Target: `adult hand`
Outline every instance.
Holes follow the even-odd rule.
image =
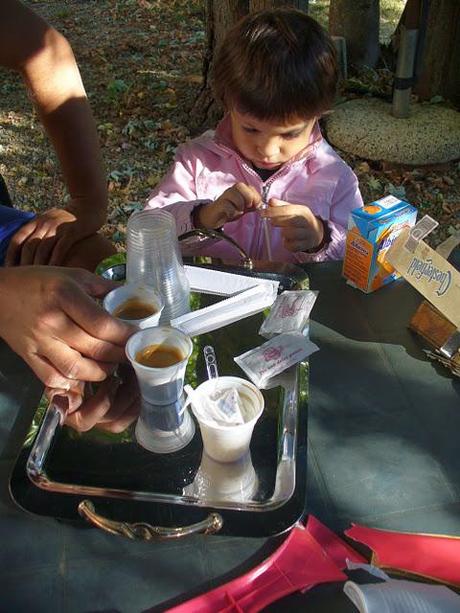
[[[224,191],[222,195],[213,202],[201,206],[197,212],[196,223],[197,227],[212,228],[220,228],[226,223],[234,220],[240,217],[249,209],[258,207],[261,202],[261,197],[255,188],[240,182]]]
[[[6,254],[5,265],[10,266],[18,264],[23,265],[42,264],[59,265],[63,263],[68,252],[75,243],[97,232],[104,220],[104,214],[94,215],[89,214],[87,207],[81,207],[84,212],[80,213],[77,203],[74,199],[67,209],[51,209],[39,215],[21,227],[14,235],[11,240]],[[94,211],[102,211],[103,207],[95,204]]]
[[[296,252],[305,251],[317,248],[322,243],[324,235],[324,227],[321,219],[313,214],[308,206],[292,204],[275,198],[270,198],[268,209],[261,209],[260,214],[264,217],[268,218],[273,226],[281,228],[283,239],[284,247],[291,252]]]
[[[83,270],[48,267],[21,267],[0,270],[0,293],[2,297],[2,311],[0,315],[0,335],[29,365],[46,386],[66,390],[73,388],[81,381],[95,382],[104,380],[114,369],[117,363],[124,360],[124,345],[131,334],[135,331],[133,327],[108,315],[93,299],[103,297],[115,284]]]
[[[75,403],[68,408],[65,423],[74,429],[82,432],[87,431],[95,427],[102,430],[114,433],[122,432],[138,417],[140,410],[140,394],[135,373],[130,365],[120,365],[116,373],[100,384],[95,394],[81,400],[79,406]]]

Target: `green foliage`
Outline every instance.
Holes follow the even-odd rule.
[[[407,0],[380,0],[380,39],[382,43],[387,43],[390,39],[398,22],[406,1]],[[330,0],[309,0],[308,7],[308,14],[315,19],[326,29],[328,29]]]
[[[126,233],[118,230],[112,234],[111,238],[114,243],[120,243],[124,244],[125,242],[126,237]]]
[[[380,181],[376,178],[371,176],[367,183],[370,189],[377,193],[378,194],[382,192],[382,185]]]
[[[32,444],[38,432],[39,428],[49,404],[48,400],[44,395],[40,401],[37,409],[34,416],[28,433],[26,436],[23,446],[26,447],[30,447]]]
[[[122,79],[116,79],[108,83],[107,88],[108,95],[110,99],[115,100],[123,94],[128,91],[129,85]]]
[[[405,199],[406,197],[406,191],[403,185],[393,185],[391,182],[386,185],[386,192],[384,193],[390,194],[400,199]]]
[[[350,93],[362,96],[373,96],[391,100],[394,76],[392,72],[387,69],[375,69],[368,67],[362,67],[359,71],[341,84],[341,90],[345,95]]]
[[[70,18],[71,14],[70,9],[67,7],[61,7],[56,13],[56,17],[57,17],[64,20]]]

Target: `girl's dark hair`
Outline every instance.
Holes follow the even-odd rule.
[[[261,120],[275,120],[288,121],[293,118],[308,119],[321,115],[332,107],[335,95],[338,75],[335,47],[330,37],[316,21],[299,10],[287,8],[282,8],[249,14],[230,29],[215,55],[211,76],[214,93],[218,101],[227,109],[234,108]]]

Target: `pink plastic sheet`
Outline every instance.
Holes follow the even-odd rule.
[[[346,557],[358,563],[366,560],[361,556],[315,518],[311,515],[305,528],[301,523],[295,526],[286,540],[270,557],[252,570],[238,578],[169,610],[170,613],[256,613],[273,602],[295,591],[305,591],[320,583],[345,581],[347,577],[342,571],[346,566]]]
[[[310,515],[307,522],[306,529],[314,538],[327,554],[335,563],[339,569],[343,570],[347,568],[346,559],[356,563],[368,563],[368,560],[360,554],[312,515]]]
[[[373,564],[380,567],[408,573],[436,580],[455,586],[460,587],[460,537],[454,537],[424,534],[401,533],[365,527],[354,523],[345,533],[349,537],[366,545],[373,551]]]

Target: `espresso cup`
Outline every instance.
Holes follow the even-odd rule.
[[[148,403],[155,405],[168,405],[176,402],[183,392],[184,380],[187,363],[192,352],[193,346],[191,339],[178,329],[166,326],[157,326],[157,327],[141,329],[130,337],[126,345],[126,354],[136,373],[142,397]],[[157,357],[153,356],[157,351]]]
[[[158,325],[164,306],[163,297],[150,287],[133,283],[134,284],[125,284],[116,288],[107,294],[103,301],[103,308],[112,315],[141,329]]]

